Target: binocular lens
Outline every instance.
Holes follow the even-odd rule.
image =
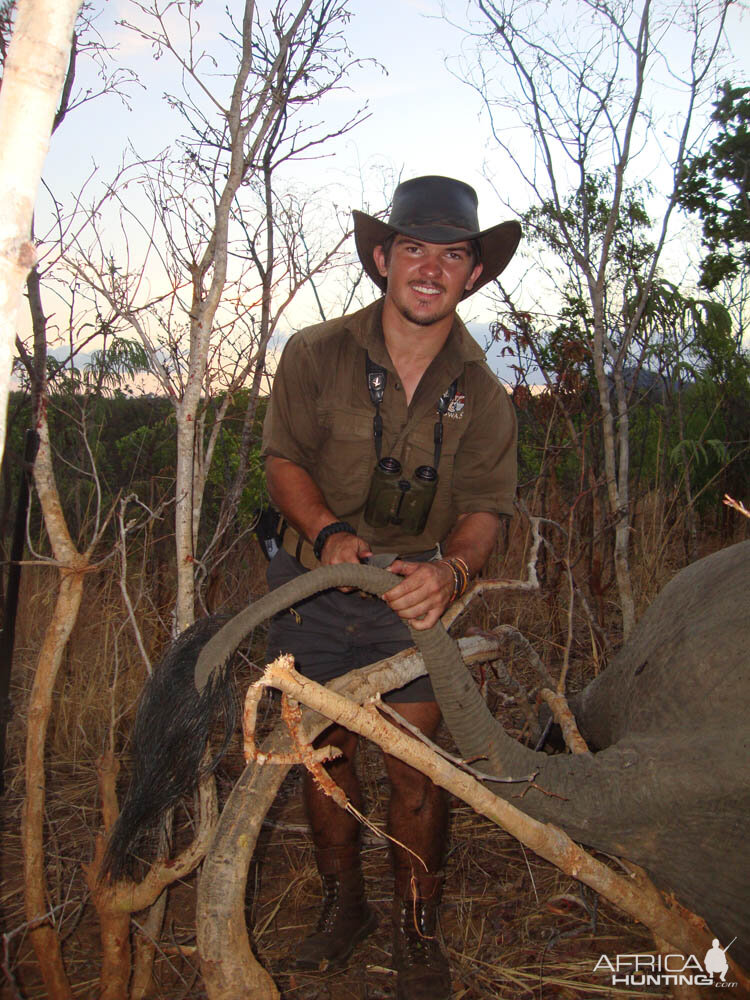
[[[432,466],[421,466],[416,469],[414,475],[417,480],[426,483],[431,483],[436,482],[438,477],[437,470]]]
[[[389,457],[385,457],[380,460],[378,464],[378,469],[388,476],[396,476],[401,474],[401,464],[395,458]]]

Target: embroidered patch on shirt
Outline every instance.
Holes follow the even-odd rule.
[[[465,394],[457,392],[451,401],[446,412],[447,417],[457,420],[462,419],[465,402]]]

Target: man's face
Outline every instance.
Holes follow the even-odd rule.
[[[482,270],[482,264],[475,264],[470,243],[436,244],[423,242],[401,235],[396,235],[387,260],[382,245],[373,250],[373,258],[380,275],[387,279],[386,296],[406,319],[419,326],[429,326],[453,314],[465,291],[471,290]]]

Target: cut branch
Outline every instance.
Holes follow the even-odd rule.
[[[522,843],[569,875],[583,882],[685,954],[704,954],[711,944],[711,937],[706,928],[668,908],[658,893],[646,891],[632,879],[625,878],[594,858],[558,828],[532,819],[408,735],[395,729],[371,706],[363,708],[350,700],[316,684],[295,671],[291,657],[283,655],[266,668],[262,683],[276,688],[334,722],[375,742],[390,754],[421,771],[434,782],[468,803],[479,813],[490,818]],[[734,973],[745,986],[750,985],[750,979],[739,970]]]

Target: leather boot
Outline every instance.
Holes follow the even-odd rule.
[[[341,968],[345,966],[356,945],[367,937],[377,926],[377,918],[366,902],[362,872],[359,864],[358,851],[348,847],[327,849],[316,852],[316,858],[321,876],[323,893],[322,907],[315,931],[302,941],[296,951],[294,964],[297,969],[323,971],[329,968]]]
[[[448,961],[438,942],[438,911],[442,878],[437,875],[422,875],[413,881],[408,890],[399,892],[399,881],[397,877],[397,891],[393,906],[393,966],[397,973],[396,1000],[451,1000],[452,992]]]

